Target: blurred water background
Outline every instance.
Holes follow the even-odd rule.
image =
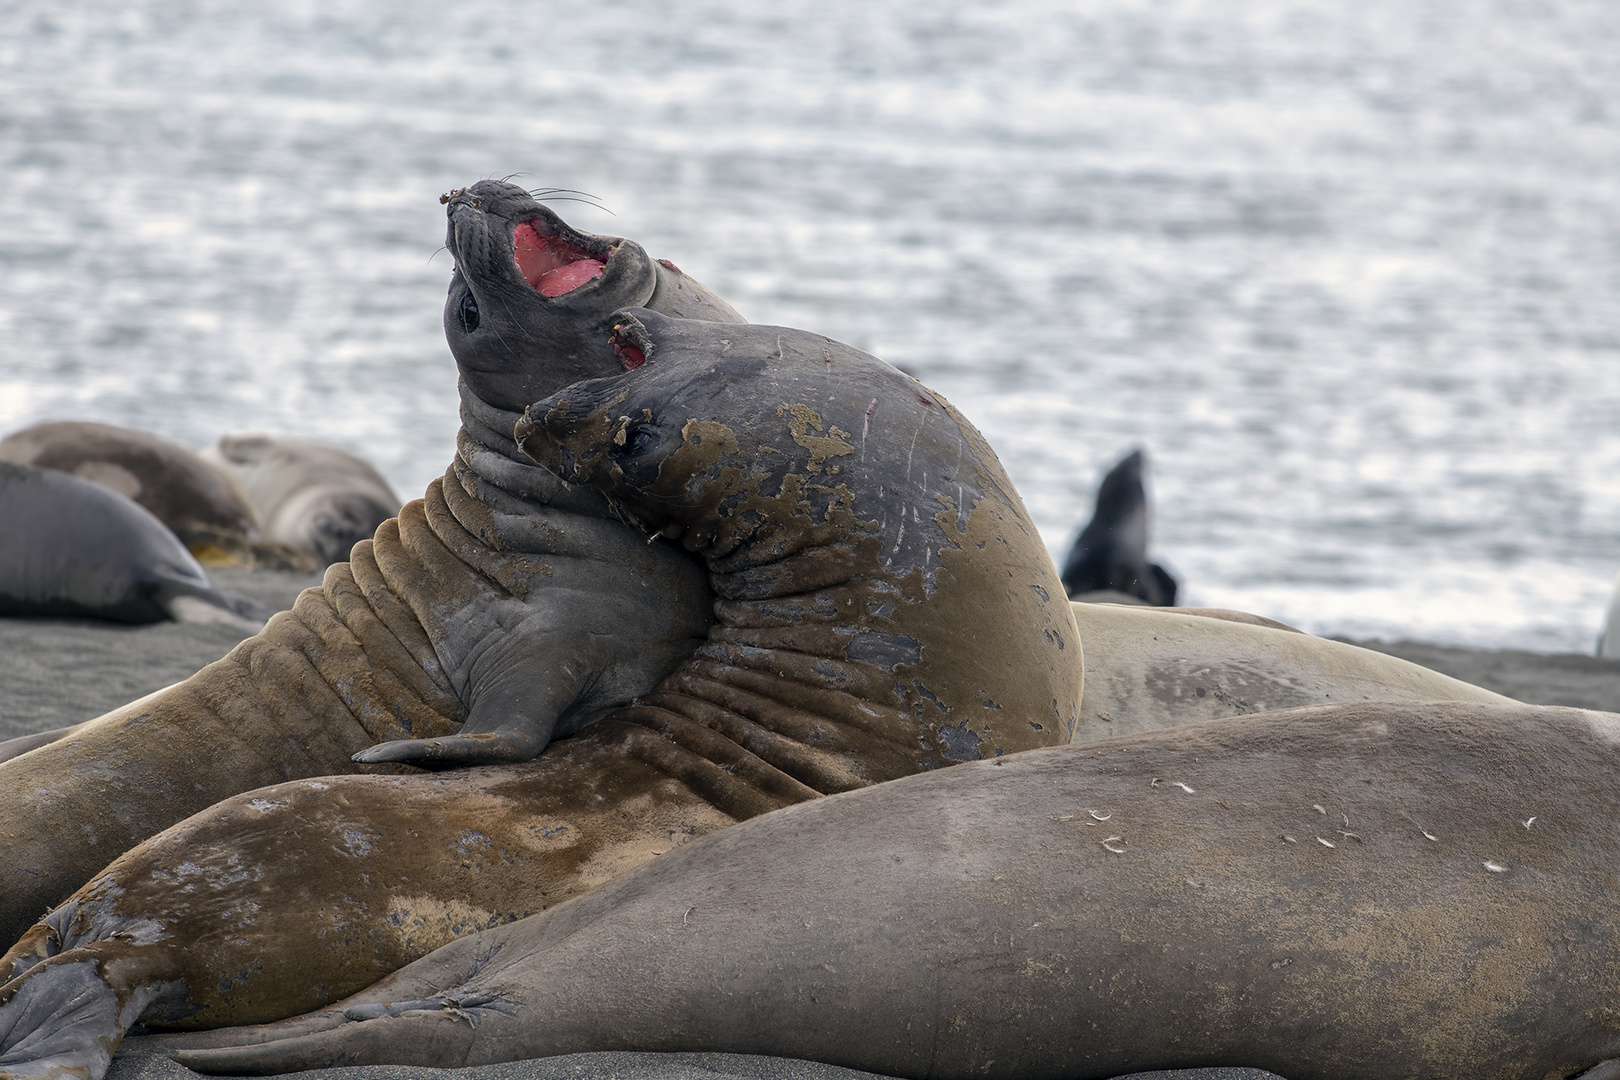
[[[1157,554],[1184,579],[1186,602],[1251,609],[1320,632],[1588,652],[1620,554],[1620,7],[1611,0],[1113,0],[914,4],[876,0],[600,0],[587,4],[325,0],[247,5],[219,0],[0,0],[0,431],[55,417],[124,423],[202,447],[227,430],[260,429],[332,440],[372,459],[407,497],[443,471],[453,452],[456,376],[438,324],[449,269],[438,194],[487,175],[591,192],[610,211],[557,203],[576,226],[630,236],[718,290],[753,321],[797,325],[860,345],[911,370],[963,408],[995,444],[1055,554],[1064,552],[1106,467],[1135,445],[1150,451]]]

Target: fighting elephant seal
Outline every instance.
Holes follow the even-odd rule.
[[[243,564],[285,569],[310,569],[294,552],[265,545],[255,512],[239,487],[191,450],[149,433],[102,423],[61,421],[37,424],[0,439],[0,460],[69,473],[131,498],[161,520],[201,562],[210,565]]]
[[[327,1012],[272,1026],[189,1038],[249,1046],[178,1054],[188,1067],[238,1075],[367,1063],[465,1066],[588,1050],[714,1050],[804,1058],[917,1080],[1080,1080],[1158,1069],[1243,1064],[1296,1080],[1541,1080],[1570,1076],[1620,1055],[1620,955],[1613,882],[1620,869],[1619,716],[1563,708],[1463,703],[1360,703],[1261,714],[967,765],[790,808],[705,838],[559,909],[457,941]]]
[[[700,642],[713,614],[703,568],[683,552],[652,544],[618,521],[598,492],[569,488],[518,451],[510,438],[517,414],[501,406],[516,389],[528,401],[586,373],[603,374],[624,370],[599,324],[626,298],[741,319],[698,283],[661,265],[630,240],[581,237],[517,187],[486,181],[448,200],[448,245],[457,267],[447,302],[446,332],[462,376],[462,421],[455,458],[444,477],[326,572],[324,582],[221,660],[153,700],[115,712],[57,742],[0,764],[0,940],[11,940],[119,855],[170,824],[239,792],[299,777],[358,771],[352,755],[371,751],[373,760],[516,760],[538,753],[559,728],[565,732],[651,687]],[[604,274],[558,297],[543,297],[525,283],[514,253],[519,226],[586,242],[607,253]],[[488,310],[478,330],[464,333],[455,314],[467,295],[482,295]]]
[[[369,463],[341,448],[309,440],[254,433],[226,434],[199,456],[233,480],[250,503],[265,536],[270,542],[290,548],[324,566],[345,559],[353,545],[372,536],[379,524],[397,514],[402,503],[387,482]]]
[[[271,613],[258,602],[217,592],[197,561],[160,519],[131,499],[68,473],[0,461],[0,616],[90,617],[132,623],[148,623],[166,620],[228,623],[251,630],[263,626]]]
[[[1067,742],[1083,679],[1073,618],[1044,545],[1009,481],[978,433],[939,397],[878,359],[798,330],[673,320],[642,309],[620,319],[620,349],[638,348],[646,364],[619,377],[577,383],[530,410],[521,429],[530,454],[599,485],[622,514],[701,553],[718,599],[706,642],[656,688],[530,763],[423,776],[335,776],[276,785],[226,800],[133,848],[43,919],[0,962],[10,981],[0,994],[0,1048],[21,1075],[66,1063],[95,1071],[129,1025],[196,1027],[278,1019],[349,994],[455,936],[542,909],[597,886],[687,839],[784,806],[954,764]],[[50,1062],[30,1055],[62,1038],[78,1042]]]

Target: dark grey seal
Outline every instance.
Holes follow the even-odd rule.
[[[201,566],[169,528],[149,511],[126,496],[67,473],[0,461],[0,616],[89,617],[137,624],[164,621],[223,622],[258,629],[271,613],[256,601],[224,595],[213,588]]]
[[[1100,484],[1093,517],[1081,531],[1063,563],[1061,578],[1070,599],[1106,599],[1110,593],[1116,600],[1137,601],[1153,606],[1174,606],[1178,588],[1175,578],[1159,564],[1147,561],[1149,515],[1143,478],[1145,458],[1140,448],[1127,455],[1107,473]]]

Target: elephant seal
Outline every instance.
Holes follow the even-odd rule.
[[[1242,714],[1320,704],[1368,700],[1509,702],[1508,698],[1387,654],[1309,635],[1242,613],[1076,603],[1072,607],[1086,656],[1086,680],[1073,742],[1083,742]],[[1252,623],[1234,621],[1232,616],[1256,620]]]
[[[149,623],[167,620],[228,623],[250,629],[261,628],[272,613],[254,600],[224,595],[213,588],[204,570],[163,522],[135,501],[95,483],[63,472],[0,461],[0,616],[88,617],[131,623]]]
[[[448,336],[461,373],[462,424],[455,457],[444,477],[325,573],[324,582],[219,661],[151,701],[114,712],[58,741],[0,764],[0,940],[11,941],[120,854],[174,823],[236,793],[292,779],[361,771],[352,755],[373,750],[371,761],[511,761],[537,755],[554,733],[570,731],[650,688],[694,650],[712,619],[712,597],[699,562],[622,524],[599,492],[569,488],[518,451],[510,436],[518,414],[500,407],[513,391],[546,393],[586,370],[600,375],[624,370],[601,325],[628,294],[650,304],[667,295],[716,317],[741,318],[689,277],[667,288],[670,272],[630,240],[586,239],[611,249],[603,275],[555,298],[532,292],[535,309],[550,312],[543,331],[525,332],[503,321],[518,305],[508,286],[525,285],[513,251],[519,225],[565,232],[550,211],[513,186],[484,181],[448,200],[448,246],[457,267],[447,302],[452,314],[469,291],[485,296],[490,313],[475,332]],[[599,327],[594,336],[569,329],[576,323]]]
[[[129,1025],[203,1027],[278,1019],[337,1000],[456,936],[541,910],[599,885],[687,839],[781,807],[927,770],[1068,742],[1083,678],[1073,617],[1046,549],[1003,470],[978,433],[937,395],[875,358],[817,335],[783,328],[680,321],[640,308],[617,319],[620,349],[638,348],[646,363],[618,377],[579,382],[530,409],[519,429],[530,455],[599,486],[622,515],[701,554],[718,602],[706,642],[655,688],[532,762],[427,776],[335,776],[276,785],[223,801],[130,850],[31,929],[0,963],[9,981],[0,998],[0,1058],[26,1075],[32,1048],[83,1037],[81,1065],[95,1072]],[[78,1036],[56,1032],[54,1017],[70,1020]]]
[[[38,424],[0,439],[0,460],[66,472],[133,499],[157,517],[206,565],[246,564],[277,569],[314,569],[288,550],[266,546],[254,510],[238,486],[189,449],[149,433],[101,423],[63,421]]]
[[[1127,455],[1106,474],[1099,487],[1093,518],[1081,531],[1064,561],[1061,576],[1069,598],[1088,601],[1132,598],[1151,606],[1174,606],[1178,588],[1176,580],[1161,565],[1149,562],[1146,554],[1149,518],[1143,475],[1146,457],[1140,448]]]
[[[321,567],[345,559],[355,543],[371,537],[380,524],[398,513],[402,502],[372,465],[340,448],[314,441],[252,433],[226,434],[199,456],[232,479],[249,500],[267,539],[304,555]]]
[[[789,808],[692,843],[573,903],[453,943],[328,1011],[267,1028],[211,1033],[185,1041],[248,1044],[176,1054],[191,1069],[240,1075],[358,1064],[466,1066],[589,1050],[718,1051],[797,1057],[916,1080],[1100,1078],[1146,1070],[1245,1064],[1295,1080],[1543,1080],[1574,1075],[1620,1055],[1620,935],[1615,931],[1613,882],[1620,869],[1619,715],[1515,704],[1378,702],[1266,713],[966,765]]]

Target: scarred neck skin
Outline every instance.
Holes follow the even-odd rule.
[[[980,435],[938,395],[880,360],[829,339],[782,327],[704,325],[640,310],[619,313],[611,341],[641,353],[646,364],[624,375],[572,385],[531,406],[516,431],[521,449],[571,482],[589,483],[649,532],[676,539],[708,564],[718,620],[698,655],[620,718],[652,726],[678,716],[725,735],[812,793],[837,791],[941,766],[1066,741],[1078,707],[1081,672],[1077,632],[1055,570],[1012,485]]]

